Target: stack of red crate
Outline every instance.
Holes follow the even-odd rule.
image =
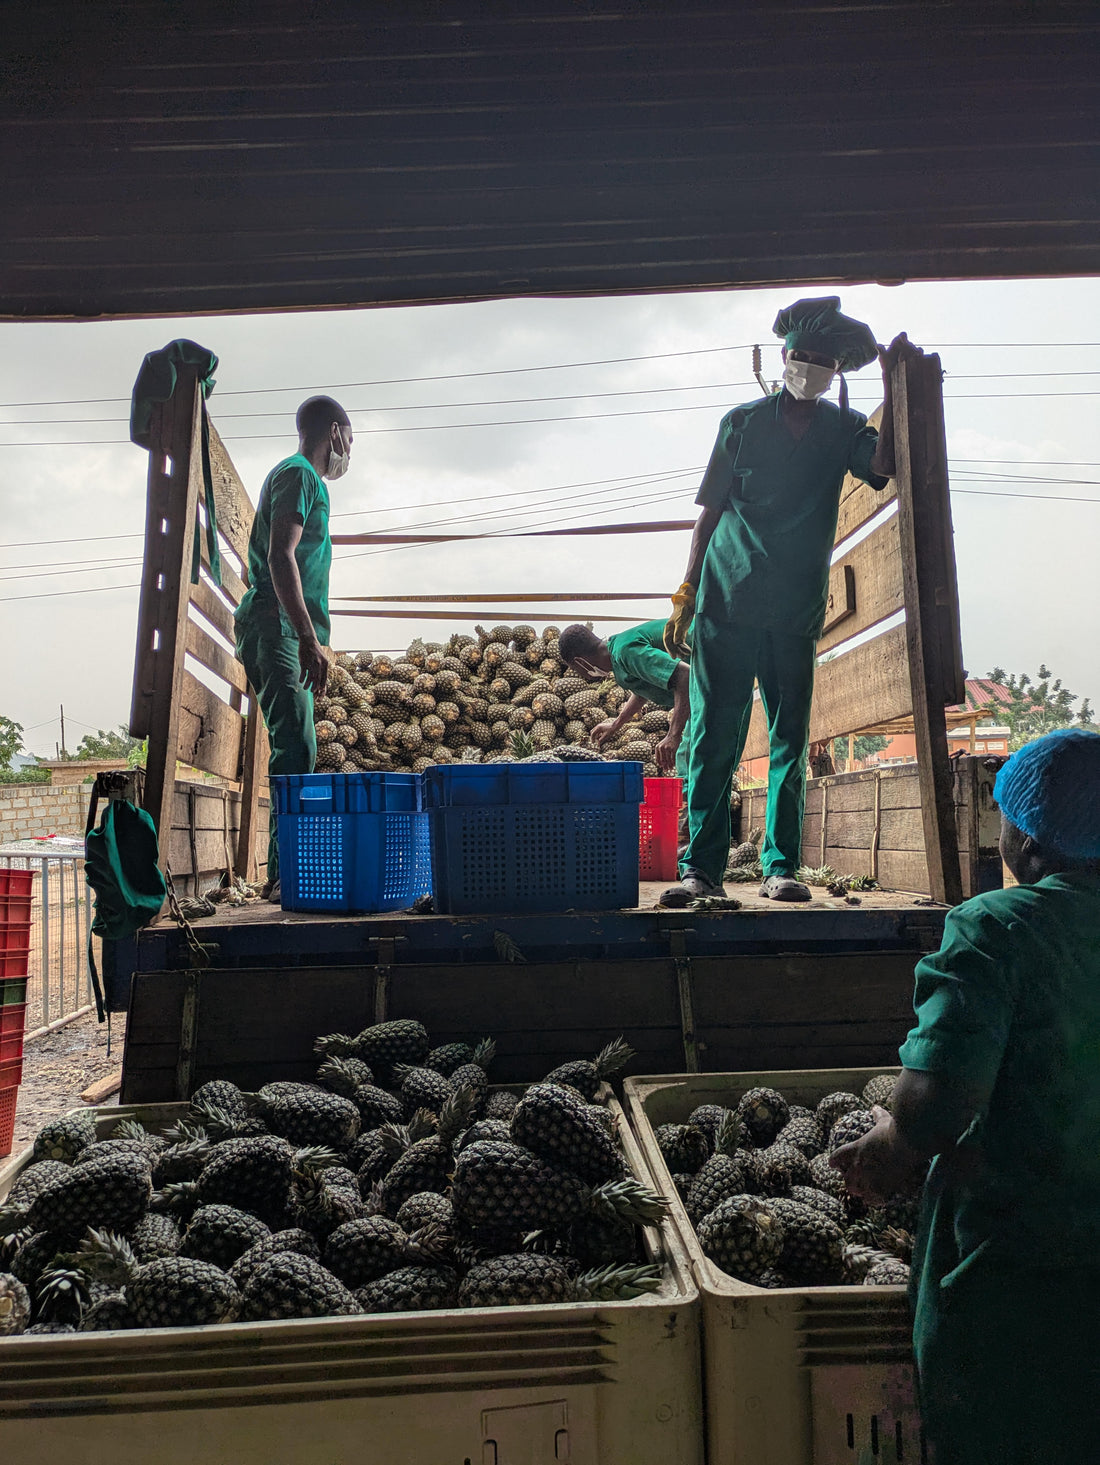
[[[17,1094],[22,1072],[30,939],[32,889],[35,872],[28,870],[0,869],[0,1157],[9,1154],[12,1147]]]
[[[644,801],[639,810],[639,834],[640,880],[673,881],[677,878],[678,823],[684,783],[678,776],[644,779]]]

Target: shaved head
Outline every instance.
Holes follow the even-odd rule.
[[[342,427],[350,426],[350,418],[342,406],[331,397],[320,395],[307,399],[299,408],[296,417],[296,428],[307,449],[328,438],[333,423]]]

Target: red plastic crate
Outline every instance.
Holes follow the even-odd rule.
[[[677,876],[678,825],[683,782],[680,778],[669,777],[665,778],[646,778],[644,782],[645,798],[639,810],[639,855],[641,880],[675,880]]]
[[[28,973],[30,950],[29,945],[25,945],[11,949],[4,949],[0,942],[0,979],[19,978],[26,978]]]
[[[17,1101],[18,1085],[0,1088],[0,1159],[10,1154],[13,1146],[15,1117]]]
[[[23,1052],[26,1003],[0,1006],[0,1063],[20,1058]]]
[[[33,870],[0,869],[0,927],[30,923],[33,881],[37,872]]]
[[[0,1061],[0,1090],[11,1087],[17,1087],[21,1081],[23,1066],[23,1058],[21,1054],[17,1058]]]
[[[0,1010],[7,1006],[17,1006],[22,1005],[25,1009],[28,979],[26,975],[4,978],[0,972]]]
[[[30,921],[22,922],[12,922],[5,925],[0,923],[0,955],[10,952],[29,948],[31,943],[30,928]]]

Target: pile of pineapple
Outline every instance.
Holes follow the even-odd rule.
[[[432,1047],[420,1022],[404,1019],[374,1025],[356,1036],[330,1034],[315,1043],[319,1062],[315,1083],[274,1082],[249,1095],[227,1080],[206,1082],[194,1095],[184,1118],[157,1134],[126,1118],[100,1139],[89,1111],[47,1123],[0,1212],[0,1336],[178,1326],[447,1308],[629,1299],[660,1287],[660,1267],[644,1260],[639,1227],[659,1221],[668,1204],[632,1174],[619,1148],[611,1114],[594,1101],[599,1084],[633,1055],[620,1039],[595,1058],[563,1064],[520,1095],[488,1085],[493,1041]]]
[[[710,1103],[695,1108],[685,1124],[658,1125],[654,1136],[705,1254],[732,1277],[766,1288],[848,1284],[893,1285],[908,1283],[918,1205],[917,1195],[896,1196],[880,1209],[869,1209],[848,1191],[840,1174],[829,1163],[829,1155],[868,1132],[875,1123],[872,1106],[890,1107],[895,1078],[887,1073],[870,1079],[860,1096],[846,1092],[829,1093],[812,1109],[794,1104],[773,1088],[756,1087],[743,1094],[734,1109]]]
[[[413,640],[404,656],[341,653],[335,658],[325,695],[316,699],[317,771],[353,772],[378,770],[420,772],[437,763],[497,761],[530,757],[581,756],[594,725],[617,714],[628,695],[611,680],[596,685],[569,674],[558,652],[558,627],[549,625],[541,636],[529,625],[499,625],[487,630],[478,625],[476,636],[454,635],[446,644]],[[642,761],[646,776],[658,776],[654,749],[668,730],[669,712],[650,708],[601,750],[606,758]]]

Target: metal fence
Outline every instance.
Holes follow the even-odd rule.
[[[23,840],[0,846],[0,868],[32,869],[38,872],[33,888],[27,994],[26,1034],[30,1038],[42,1029],[64,1022],[91,1010],[92,994],[87,952],[91,917],[90,893],[85,882],[83,840],[54,837],[49,840]]]

